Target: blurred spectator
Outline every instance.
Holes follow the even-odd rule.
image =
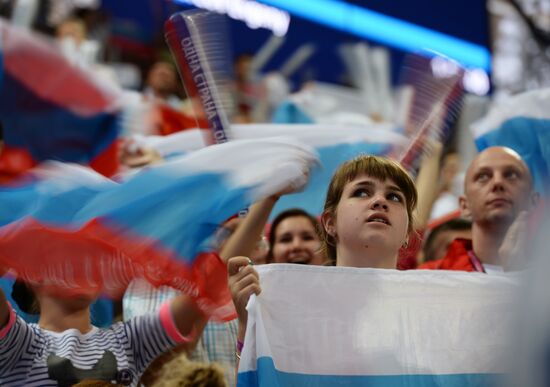
[[[29,323],[34,323],[38,322],[39,314],[38,305],[35,296],[28,286],[23,281],[18,281],[11,276],[1,276],[0,272],[0,288],[4,293],[7,299],[19,316]],[[92,323],[98,327],[105,328],[110,326],[113,322],[113,303],[110,299],[104,298],[99,298],[90,306]]]
[[[87,31],[86,26],[83,20],[76,18],[69,18],[60,23],[56,29],[56,37],[64,54],[71,62],[84,67],[92,67],[98,63],[99,55],[99,44],[95,41],[87,39]]]
[[[326,260],[325,256],[321,249],[321,245],[320,226],[316,218],[301,209],[289,209],[279,214],[273,221],[269,235],[269,243],[270,247],[268,255],[268,262],[277,263],[294,263],[303,264],[322,265]]]
[[[182,100],[177,96],[178,84],[178,79],[175,67],[172,63],[165,61],[157,61],[152,66],[146,76],[143,93],[147,98],[158,99],[165,102],[175,109],[181,109]]]
[[[107,82],[114,84],[119,84],[115,70],[110,66],[100,62],[100,57],[101,45],[99,41],[88,38],[88,32],[86,24],[82,19],[75,17],[71,17],[61,22],[55,29],[55,35],[59,45],[64,55],[72,64],[92,71],[93,73]]]
[[[439,189],[438,196],[431,210],[430,219],[434,219],[439,218],[459,208],[459,193],[457,193],[457,186],[460,187],[464,176],[458,172],[460,172],[460,156],[455,150],[450,150],[441,158],[441,167],[439,177]]]
[[[87,35],[86,31],[86,27],[83,21],[79,19],[75,18],[67,19],[59,24],[56,30],[56,35],[57,39],[62,41],[66,39],[71,39],[77,47],[81,45],[85,40]]]
[[[244,53],[237,56],[234,61],[234,96],[237,109],[234,119],[235,122],[244,123],[256,122],[265,120],[265,106],[267,102],[264,87],[261,83],[254,79],[254,75],[252,69],[252,63],[253,55]],[[261,109],[257,109],[259,105],[263,105]]]
[[[423,262],[432,261],[444,257],[450,244],[457,238],[467,239],[471,239],[471,229],[472,223],[468,220],[460,218],[456,218],[439,225],[429,232],[424,244],[422,252],[424,256]]]

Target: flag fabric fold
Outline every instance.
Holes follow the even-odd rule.
[[[273,264],[257,267],[263,292],[248,303],[248,324],[238,374],[238,386],[286,386],[371,386],[380,387],[406,386],[411,387],[486,386],[496,381],[507,369],[507,358],[512,350],[510,344],[514,326],[516,296],[520,280],[514,275],[487,276],[478,274],[440,271],[416,271],[402,272],[391,270]]]
[[[112,181],[85,167],[63,163],[52,163],[39,167],[10,187],[0,187],[0,264],[16,271],[19,277],[31,283],[42,283],[67,293],[90,289],[99,290],[111,295],[119,295],[133,278],[144,278],[155,285],[169,285],[199,298],[205,310],[222,320],[234,314],[228,290],[225,266],[216,256],[210,254],[209,239],[224,220],[253,202],[281,190],[290,184],[304,184],[306,170],[317,160],[311,149],[293,139],[280,139],[239,141],[209,147],[159,166],[147,168],[119,182]]]
[[[341,163],[363,154],[386,155],[397,148],[403,148],[409,142],[405,137],[395,132],[393,126],[389,124],[357,125],[342,126],[317,124],[253,124],[249,125],[233,125],[231,129],[232,139],[259,139],[279,136],[292,137],[315,148],[319,155],[321,161],[318,167],[312,170],[309,181],[303,192],[283,196],[278,202],[272,213],[272,218],[285,209],[299,207],[315,215],[319,215],[322,211],[326,190],[333,174]],[[136,138],[136,143],[140,146],[152,147],[164,156],[183,154],[206,146],[202,133],[198,130],[189,130],[165,137],[158,136],[140,137]]]

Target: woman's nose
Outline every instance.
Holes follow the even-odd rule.
[[[376,195],[373,199],[371,206],[371,209],[382,209],[387,210],[388,208],[387,201],[384,196],[380,195]]]

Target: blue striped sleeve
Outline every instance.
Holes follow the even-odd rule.
[[[0,339],[0,375],[13,371],[20,370],[25,372],[32,367],[33,354],[35,351],[36,332],[19,317],[16,317],[14,322]]]
[[[160,313],[149,314],[133,318],[126,322],[119,325],[123,339],[127,347],[127,351],[134,360],[135,367],[139,373],[144,372],[151,362],[160,355],[177,345],[169,336],[162,325],[160,317]]]

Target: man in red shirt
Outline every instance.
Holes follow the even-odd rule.
[[[525,246],[524,241],[527,228],[527,214],[537,205],[538,195],[533,189],[532,177],[527,166],[518,154],[509,148],[499,147],[491,147],[480,153],[467,169],[464,186],[464,194],[459,200],[463,216],[472,219],[472,240],[456,239],[450,246],[445,257],[419,266],[420,269],[432,269],[488,272],[514,269],[511,258],[520,255]]]

